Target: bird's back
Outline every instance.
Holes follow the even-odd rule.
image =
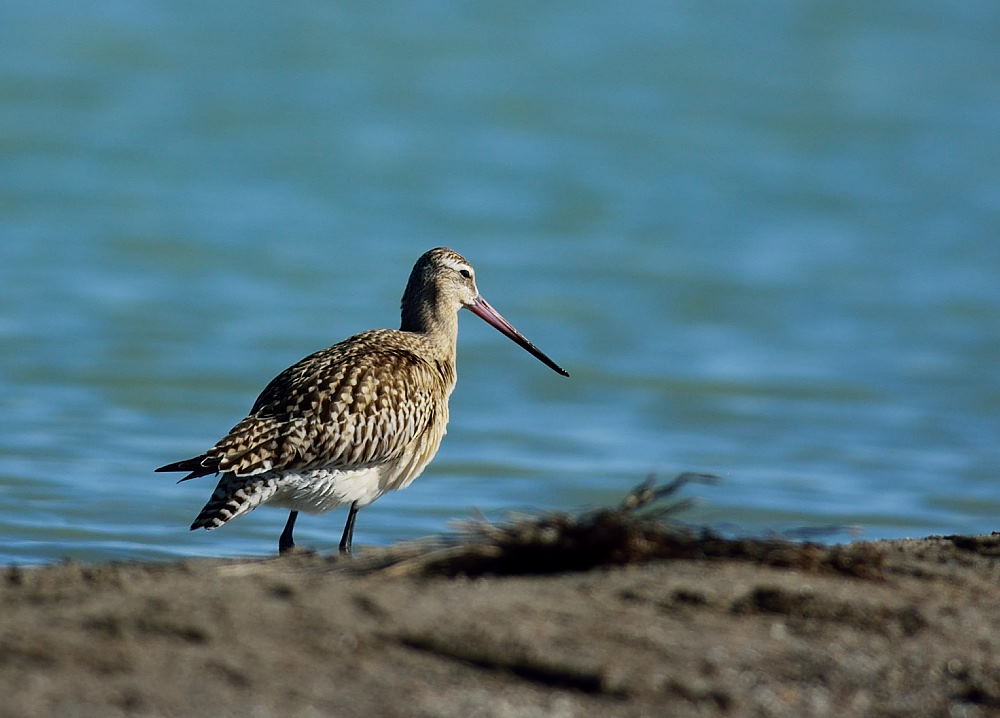
[[[320,468],[346,470],[375,466],[402,458],[425,435],[439,425],[442,436],[447,417],[447,401],[455,382],[454,357],[439,351],[422,335],[395,330],[372,330],[357,335],[308,356],[277,375],[259,395],[249,414],[203,455],[158,469],[190,471],[188,478],[219,472],[245,477],[266,473],[301,472]]]

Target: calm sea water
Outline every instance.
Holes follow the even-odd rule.
[[[414,485],[369,507],[359,517],[356,541],[376,545],[437,532],[476,509],[496,517],[511,509],[571,508],[613,502],[646,475],[698,470],[724,475],[724,484],[687,490],[704,500],[687,518],[742,532],[853,525],[868,538],[1000,530],[1000,6],[993,0],[929,4],[801,1],[463,4],[415,0],[344,7],[311,1],[250,3],[7,3],[0,21],[0,562],[271,554],[285,514],[265,508],[209,534],[186,529],[214,486],[210,478],[178,485],[152,468],[204,450],[241,417],[273,374],[306,354],[365,328],[396,326],[401,291],[413,260],[430,246],[450,245],[474,261],[485,297],[572,374],[561,379],[467,312],[463,315],[451,428],[436,461]],[[333,550],[345,519],[343,511],[299,520],[299,543]]]

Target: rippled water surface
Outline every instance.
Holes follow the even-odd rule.
[[[614,501],[644,476],[700,469],[725,476],[723,485],[689,489],[704,501],[688,518],[741,532],[855,525],[866,538],[1000,529],[1000,6],[989,0],[957,4],[781,2],[487,3],[394,2],[346,7],[306,0],[294,3],[12,3],[0,11],[0,403],[0,562],[270,554],[285,515],[263,509],[212,533],[186,531],[213,486],[211,478],[179,484],[152,468],[203,450],[242,417],[269,378],[300,357],[360,330],[397,324],[399,298],[412,261],[430,246],[450,245],[474,261],[484,295],[573,376],[557,376],[467,312],[461,317],[460,370],[450,430],[436,461],[414,485],[362,511],[355,540],[378,545],[443,530],[450,519],[523,508],[579,507]],[[339,539],[344,513],[299,519],[298,542],[330,550]]]

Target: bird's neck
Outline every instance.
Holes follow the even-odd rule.
[[[458,318],[457,313],[453,307],[444,308],[436,301],[425,301],[417,303],[410,303],[403,301],[400,330],[423,335],[441,348],[442,354],[454,358],[457,340]]]

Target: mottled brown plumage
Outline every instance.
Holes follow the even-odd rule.
[[[292,533],[298,510],[319,514],[344,504],[351,507],[340,550],[349,554],[356,511],[388,491],[404,488],[418,476],[437,451],[448,421],[448,399],[456,382],[455,361],[458,310],[464,306],[472,310],[558,372],[566,373],[523,337],[479,296],[471,267],[461,254],[439,247],[422,255],[415,264],[403,296],[401,330],[369,330],[304,358],[275,377],[260,394],[248,416],[204,454],[156,469],[189,472],[182,480],[221,473],[216,490],[190,528],[212,529],[265,503],[292,509],[278,548],[283,552],[293,546]]]

